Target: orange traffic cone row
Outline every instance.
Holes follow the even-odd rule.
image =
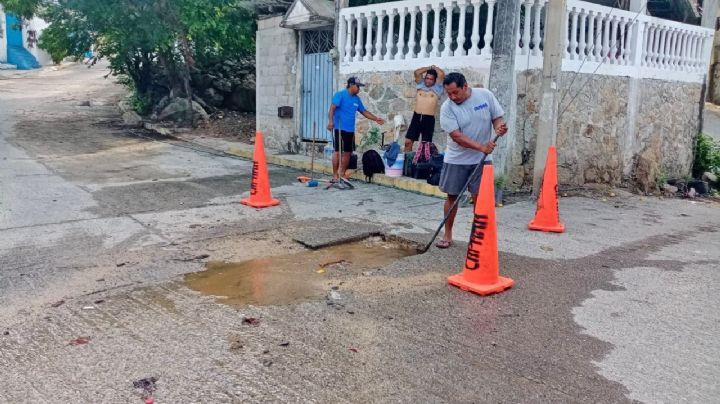
[[[535,218],[530,222],[528,226],[530,230],[561,233],[565,231],[565,226],[560,222],[557,186],[557,158],[555,146],[550,146],[548,152],[543,180],[537,203],[537,208]]]
[[[497,244],[493,167],[487,164],[483,169],[481,184],[475,207],[471,235],[468,247],[465,265],[463,272],[448,278],[448,283],[464,290],[469,291],[482,295],[486,295],[501,292],[511,287],[514,283],[512,279],[499,276],[499,262]]]
[[[256,134],[253,162],[252,180],[251,184],[250,197],[239,202],[245,205],[257,208],[264,208],[279,205],[279,201],[272,198],[267,167],[267,164],[264,147],[263,135],[261,131],[257,131]]]

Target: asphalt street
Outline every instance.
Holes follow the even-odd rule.
[[[282,202],[279,207],[257,210],[238,204],[249,192],[252,162],[190,150],[178,141],[159,142],[137,137],[121,127],[116,104],[125,94],[101,69],[72,66],[0,77],[0,403],[129,403],[151,394],[157,403],[296,402],[428,402],[509,403],[584,402],[717,403],[720,396],[720,205],[706,201],[642,197],[615,189],[615,198],[599,193],[572,194],[560,200],[561,217],[568,231],[560,235],[527,231],[536,207],[529,199],[497,209],[501,275],[513,278],[516,286],[501,294],[482,298],[447,285],[447,277],[462,270],[470,230],[471,208],[461,208],[456,224],[454,247],[418,255],[393,255],[391,261],[362,266],[366,258],[313,264],[310,249],[374,236],[370,251],[423,244],[442,218],[442,200],[361,182],[354,191],[312,189],[294,180],[300,173],[280,167],[269,167],[273,196]],[[253,275],[234,280],[255,300],[228,302],[190,281],[202,271],[224,265],[244,267],[254,259]],[[264,266],[282,260],[288,278],[312,285],[297,300],[267,299],[284,295]]]

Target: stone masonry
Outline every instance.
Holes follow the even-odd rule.
[[[699,129],[700,84],[637,79],[609,76],[566,73],[562,75],[560,92],[562,99],[557,140],[559,183],[577,185],[596,183],[616,185],[655,182],[657,176],[681,177],[688,174],[692,166],[694,140]],[[511,181],[517,185],[531,185],[536,132],[541,71],[519,72],[518,83],[518,110],[516,142],[513,146],[509,174]],[[654,168],[648,172],[638,172],[637,167],[641,158]]]
[[[561,112],[557,137],[559,183],[567,185],[601,184],[622,185],[638,185],[640,189],[651,189],[659,177],[683,177],[691,172],[694,141],[699,129],[701,84],[564,72],[560,81]],[[257,48],[257,128],[265,132],[267,146],[276,150],[298,152],[297,131],[300,118],[297,58],[297,33],[280,27],[281,16],[258,21]],[[541,82],[540,70],[518,72],[516,136],[507,149],[507,184],[511,189],[531,187],[538,116],[539,91]],[[360,96],[368,110],[388,121],[380,130],[385,133],[385,143],[393,140],[393,118],[400,113],[406,122],[398,140],[402,142],[413,112],[416,93],[412,69],[404,71],[353,73],[369,85],[361,91]],[[489,71],[485,69],[459,68],[473,87],[487,86]],[[358,115],[356,140],[359,144],[373,123]],[[433,141],[442,149],[446,146],[446,137],[437,122]],[[294,118],[278,118],[278,109],[281,105],[294,107]],[[349,75],[337,74],[337,89],[343,88]]]
[[[413,71],[404,71],[402,72],[388,72],[361,74],[353,74],[368,85],[360,93],[361,99],[368,110],[385,119],[387,123],[381,130],[386,133],[386,141],[392,141],[393,133],[393,118],[398,114],[403,115],[406,125],[402,130],[398,141],[402,143],[413,113],[416,93]],[[459,69],[465,75],[471,85],[475,87],[484,87],[488,76],[488,71],[473,69]],[[441,150],[445,147],[446,137],[439,126],[439,107],[436,116],[436,125],[433,140]],[[364,118],[359,116],[356,125],[358,143],[373,123]],[[350,74],[341,77],[340,83],[345,83]],[[441,103],[445,100],[444,96]]]
[[[299,114],[297,103],[297,87],[296,83],[297,71],[297,41],[295,31],[279,27],[282,17],[275,17],[258,21],[258,30],[256,36],[256,55],[257,85],[256,89],[257,129],[262,131],[266,134],[265,139],[266,147],[283,150],[288,150],[288,142],[296,136],[296,120]],[[278,108],[282,106],[289,106],[294,108],[294,118],[278,118]]]
[[[589,75],[566,72],[562,74],[561,95],[565,95],[559,111],[564,111],[560,117],[557,141],[559,183],[570,185],[597,183],[617,185],[644,182],[654,183],[657,176],[681,177],[689,173],[692,165],[694,139],[699,128],[699,105],[701,86],[696,84],[599,75]],[[518,73],[518,101],[517,132],[514,143],[509,149],[508,172],[509,186],[520,188],[531,186],[541,76],[539,70]],[[389,121],[382,130],[388,132],[386,139],[391,140],[392,120],[397,113],[402,114],[407,122],[411,119],[415,93],[411,71],[356,74],[369,85],[359,94],[368,109]],[[475,69],[461,69],[473,87],[486,85],[488,72]],[[358,143],[372,123],[359,116],[357,122]],[[441,149],[445,147],[446,137],[437,124],[434,141]],[[642,163],[653,168],[649,170],[638,170],[639,159],[648,160]],[[343,75],[341,83],[348,77]]]

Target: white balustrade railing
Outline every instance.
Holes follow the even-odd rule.
[[[406,70],[433,64],[449,69],[462,67],[489,68],[492,56],[494,13],[497,0],[406,0],[342,9],[340,13],[338,46],[342,73],[348,73]],[[613,75],[686,81],[701,81],[708,68],[714,30],[675,22],[577,0],[568,0],[565,21],[567,31],[563,70]],[[546,0],[521,0],[516,63],[516,71],[542,67]]]

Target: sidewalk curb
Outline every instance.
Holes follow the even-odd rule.
[[[373,184],[394,188],[429,196],[445,199],[446,195],[435,186],[429,184],[423,180],[417,180],[412,178],[402,177],[390,177],[383,174],[377,174],[373,176]],[[267,154],[266,159],[269,164],[292,168],[299,170],[310,171],[311,163],[308,158],[300,155],[277,155]],[[247,148],[235,147],[229,147],[226,153],[253,160],[254,146],[247,145]],[[332,169],[330,165],[315,160],[314,171],[321,174],[332,175]],[[363,173],[355,171],[351,176],[353,179],[365,181]]]

